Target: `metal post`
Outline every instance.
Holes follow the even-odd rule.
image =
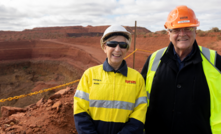
[[[135,26],[134,39],[134,52],[136,48],[136,31],[137,21],[135,21]],[[133,55],[133,69],[135,69],[135,52]]]

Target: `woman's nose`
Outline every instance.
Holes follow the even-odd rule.
[[[115,51],[120,51],[121,47],[120,49],[119,43],[115,48]]]

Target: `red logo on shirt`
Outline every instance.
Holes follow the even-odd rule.
[[[136,84],[136,81],[125,80],[125,83]]]

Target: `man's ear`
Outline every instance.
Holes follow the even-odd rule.
[[[168,29],[167,32],[168,37],[170,37],[170,33]]]

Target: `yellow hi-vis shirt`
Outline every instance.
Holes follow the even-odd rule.
[[[107,72],[103,70],[103,64],[88,69],[85,71],[78,85],[77,90],[74,97],[74,115],[85,112],[94,120],[98,121],[118,123],[125,123],[130,119],[128,118],[133,118],[143,123],[145,123],[146,112],[147,108],[147,95],[145,89],[145,83],[143,78],[139,72],[135,70],[128,67],[128,72],[126,77],[120,73],[111,72]],[[101,127],[97,129],[102,129]]]

